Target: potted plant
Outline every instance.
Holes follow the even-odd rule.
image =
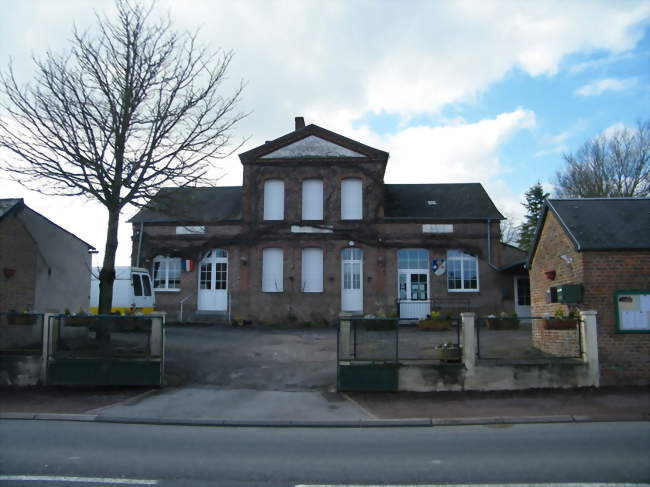
[[[495,315],[489,315],[486,320],[486,326],[488,329],[499,330],[504,330],[519,329],[519,320],[516,313],[509,314],[503,310],[498,317]]]
[[[418,329],[426,331],[446,331],[451,330],[452,324],[451,315],[448,314],[443,318],[440,312],[436,311],[432,311],[427,317],[426,319],[421,319],[418,323]]]
[[[436,345],[434,353],[435,358],[445,362],[460,362],[462,358],[462,346],[450,342],[446,342],[441,344]]]
[[[578,323],[578,320],[575,311],[571,309],[567,315],[562,308],[557,308],[557,309],[552,317],[549,316],[544,319],[542,323],[545,330],[568,330],[575,329]]]

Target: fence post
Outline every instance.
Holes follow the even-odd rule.
[[[580,325],[582,329],[582,358],[588,365],[590,379],[593,386],[599,387],[600,372],[599,367],[598,341],[597,334],[597,311],[593,310],[580,311],[581,316]]]
[[[50,335],[51,337],[50,328],[50,317],[55,315],[51,313],[46,313],[42,315],[43,322],[42,331],[42,340],[41,375],[40,379],[42,385],[46,385],[48,375],[47,372],[49,361],[48,359],[50,351]]]
[[[470,312],[461,313],[462,332],[463,340],[463,362],[467,370],[469,371],[474,369],[476,361],[476,348],[475,325],[475,313]]]

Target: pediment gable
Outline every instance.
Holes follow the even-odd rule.
[[[284,159],[299,158],[316,158],[320,157],[327,158],[349,158],[368,157],[363,154],[354,151],[340,145],[324,139],[315,135],[309,135],[309,136],[284,146],[261,157],[261,159],[276,159],[280,158]]]

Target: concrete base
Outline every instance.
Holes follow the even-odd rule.
[[[401,365],[398,372],[398,390],[417,392],[472,391],[520,390],[543,388],[570,388],[596,386],[587,364],[581,362],[571,363],[517,363],[483,364],[479,362],[470,371],[462,365],[449,364],[433,365]]]

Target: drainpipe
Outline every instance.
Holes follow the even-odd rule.
[[[487,221],[487,245],[488,261],[488,265],[492,268],[498,271],[498,267],[493,264],[491,259],[492,255],[491,248],[491,221],[489,218]]]
[[[140,267],[140,262],[141,250],[143,235],[143,222],[140,222],[139,238],[138,243],[137,252],[136,263],[135,267]]]

